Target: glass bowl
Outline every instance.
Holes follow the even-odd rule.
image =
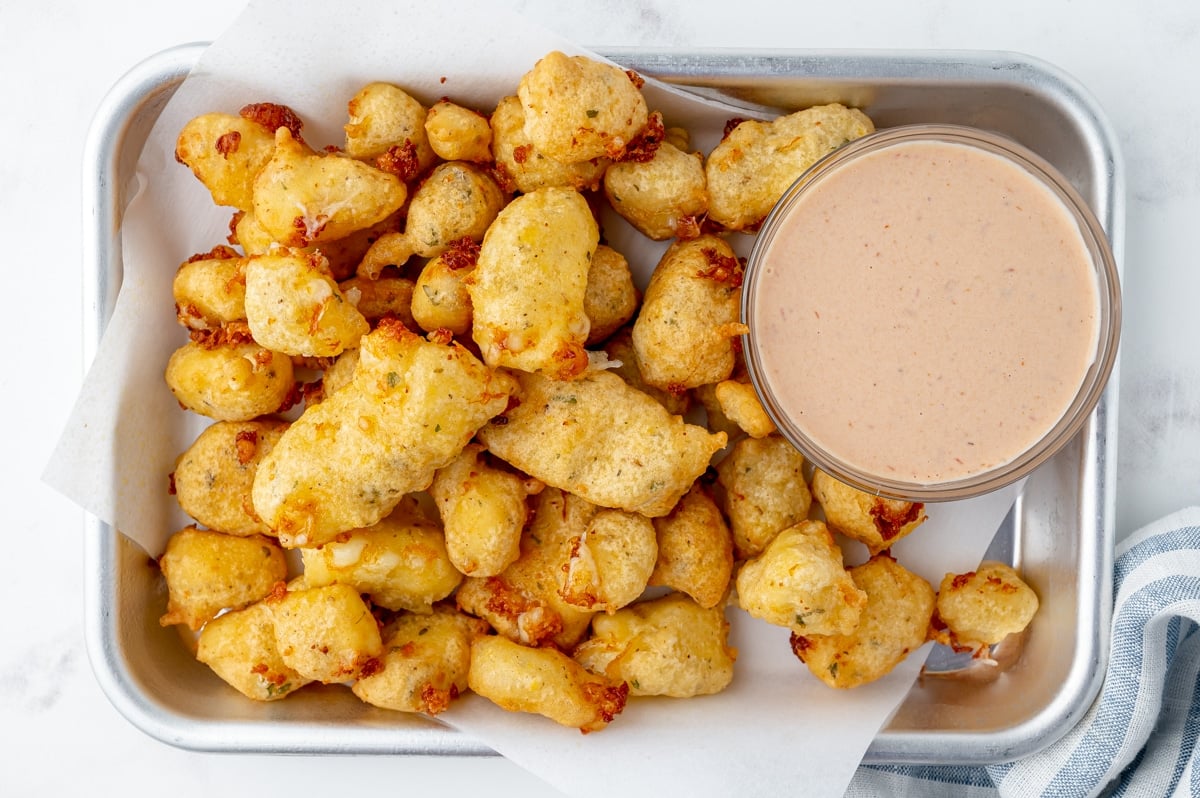
[[[1119,340],[1121,304],[1118,271],[1106,235],[1094,214],[1068,180],[1045,160],[1011,139],[973,127],[921,124],[886,129],[867,135],[832,152],[811,167],[792,184],[765,219],[748,260],[742,297],[742,319],[750,329],[744,346],[747,370],[764,407],[781,434],[820,468],[841,480],[873,494],[912,501],[946,501],[977,496],[1015,482],[1051,457],[1076,434],[1102,394],[1114,364]],[[1077,390],[1070,394],[1071,381],[1065,375],[1061,381],[1060,400],[1038,405],[1042,425],[1012,445],[1012,449],[989,459],[980,452],[978,467],[954,466],[947,461],[942,469],[936,461],[921,468],[892,467],[894,453],[881,454],[879,461],[887,466],[867,462],[873,458],[860,456],[865,446],[856,444],[858,455],[847,457],[848,445],[841,448],[829,441],[842,435],[839,425],[851,427],[864,421],[861,409],[855,410],[854,398],[877,389],[851,391],[844,402],[830,401],[828,406],[808,413],[817,406],[813,391],[823,389],[815,383],[821,375],[791,376],[811,353],[812,339],[803,337],[797,324],[795,331],[783,319],[807,321],[810,316],[821,320],[820,308],[807,306],[803,288],[812,285],[823,269],[820,279],[837,290],[854,295],[864,288],[862,269],[843,269],[848,259],[860,260],[856,253],[842,258],[836,263],[821,264],[822,255],[811,253],[805,245],[813,236],[797,242],[784,240],[789,226],[807,225],[812,229],[813,219],[802,219],[818,211],[827,219],[843,212],[847,205],[877,204],[889,194],[880,184],[848,183],[854,173],[846,171],[872,155],[881,170],[904,160],[899,154],[917,151],[898,149],[911,144],[929,144],[924,151],[950,153],[943,145],[968,148],[1006,161],[1017,170],[1010,170],[1013,179],[1021,183],[1020,174],[1033,180],[1032,191],[1044,197],[1038,185],[1063,207],[1042,215],[1025,212],[1017,202],[1009,202],[1011,184],[988,182],[967,174],[965,168],[943,172],[950,176],[945,182],[964,182],[963,205],[971,204],[976,196],[996,195],[996,201],[1017,206],[1030,225],[1044,225],[1055,214],[1066,220],[1064,231],[1074,225],[1091,270],[1081,269],[1078,276],[1094,277],[1096,326],[1091,328],[1094,346],[1087,347],[1091,363],[1076,358],[1072,372],[1083,371]],[[879,416],[882,427],[875,433],[881,453],[890,445],[898,446],[901,427],[905,433],[915,433],[913,441],[932,440],[945,427],[989,426],[1010,422],[1006,430],[1016,426],[1017,418],[1006,418],[1007,406],[978,411],[986,422],[939,417],[939,411],[926,414],[920,407],[904,407],[904,396],[891,396],[886,402],[898,409],[900,421]],[[844,363],[838,363],[838,375],[828,374],[840,379],[840,373],[865,375],[869,370],[894,366],[898,372],[929,361],[910,364],[894,357],[880,364],[878,352],[888,351],[879,331],[884,326],[864,317],[875,314],[859,306],[855,315],[829,306],[829,319],[855,318],[854,327],[874,330]],[[968,337],[953,332],[961,329],[947,305],[934,305],[924,298],[919,323],[892,325],[895,330],[916,326],[936,327],[945,318],[946,331],[938,333],[949,347],[965,347]],[[967,229],[955,215],[939,216],[934,212],[920,220],[921,237],[939,242]],[[987,358],[990,347],[1000,347],[1001,339],[1013,335],[1015,321],[989,320],[982,326],[988,335],[978,347],[978,358]],[[884,260],[874,262],[887,267],[920,259],[937,261],[940,251],[936,249],[915,256],[898,242],[893,252],[883,251]],[[997,241],[996,234],[984,231],[999,216],[983,220],[976,241],[974,229],[964,239],[977,252]],[[887,236],[876,234],[880,228],[874,216],[870,250],[888,249],[883,240],[900,241],[893,230]],[[1018,241],[1032,250],[1033,232],[1007,235],[1003,241]],[[835,185],[855,185],[863,190],[841,189],[841,198],[835,205],[829,196]],[[942,252],[943,262],[971,262],[961,253]],[[973,383],[957,393],[966,396],[989,393]],[[1049,334],[1037,349],[1052,349],[1062,337]],[[831,321],[811,322],[833,334],[825,336],[828,341],[838,333]],[[798,317],[782,297],[799,297],[795,312],[807,314],[803,320]],[[942,271],[934,280],[926,280],[927,298],[937,292],[933,282],[942,282]],[[936,386],[928,385],[917,393],[927,401]],[[889,180],[912,180],[899,173],[877,175]],[[1022,267],[1043,265],[1041,261],[1012,261]],[[782,383],[809,380],[802,388],[784,386]],[[915,296],[920,294],[920,277],[913,276]],[[949,446],[939,450],[935,457],[950,457]],[[969,369],[960,369],[955,378],[965,380]],[[943,396],[939,408],[955,402]],[[785,294],[788,286],[782,281],[792,281],[793,293]],[[965,450],[957,443],[960,452],[970,451],[972,457],[981,450]],[[1028,254],[1042,258],[1042,248]],[[946,195],[945,205],[958,205]],[[893,312],[882,306],[879,315]],[[903,464],[903,451],[894,459]],[[812,304],[826,300],[813,297]]]

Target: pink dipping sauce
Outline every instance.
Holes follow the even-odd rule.
[[[1036,444],[1057,424],[1073,401],[1096,354],[1100,325],[1099,285],[1089,250],[1070,211],[1052,191],[1018,164],[972,146],[944,141],[910,141],[891,144],[836,166],[790,206],[761,257],[749,322],[758,355],[758,380],[774,398],[778,410],[828,454],[860,472],[922,486],[976,476],[1011,462]]]

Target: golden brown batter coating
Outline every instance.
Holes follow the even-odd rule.
[[[705,166],[709,196],[709,218],[731,230],[752,230],[764,219],[775,203],[804,171],[822,157],[848,142],[874,131],[874,125],[863,112],[836,103],[807,109],[767,122],[750,120],[739,123],[711,153]]]
[[[504,423],[493,422],[481,429],[478,435],[492,453],[547,484],[567,490],[597,505],[628,510],[652,517],[666,515],[706,469],[713,454],[726,444],[726,436],[683,421],[650,397],[625,383],[619,376],[602,371],[590,371],[571,383],[560,383],[529,374],[518,374],[520,404],[504,414]]]
[[[865,593],[867,598],[858,624],[851,632],[822,636],[794,628],[791,640],[794,653],[807,664],[811,672],[832,688],[853,688],[881,678],[926,641],[935,598],[932,587],[920,577],[908,571],[885,553],[849,570],[855,585]]]
[[[436,469],[452,461],[484,422],[504,409],[513,384],[508,377],[490,370],[459,345],[428,342],[394,320],[384,319],[376,330],[363,337],[352,382],[302,414],[259,467],[253,491],[255,510],[278,534],[284,546],[315,546],[333,539],[342,532],[370,526],[389,514],[405,494],[427,488]]]

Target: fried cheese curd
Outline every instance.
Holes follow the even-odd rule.
[[[351,689],[363,702],[389,710],[436,715],[448,708],[452,700],[468,690],[468,674],[470,667],[472,642],[489,631],[486,622],[457,612],[451,607],[439,605],[429,614],[403,614],[383,629],[383,651],[379,670],[354,682]]]
[[[346,350],[333,361],[323,372],[319,392],[320,396],[317,400],[324,398],[351,384],[359,359],[359,350],[355,348]],[[306,394],[306,403],[316,404],[312,397]]]
[[[469,338],[473,317],[473,311],[470,294],[464,280],[473,271],[478,255],[478,248],[460,244],[455,248],[439,255],[426,263],[415,281],[410,306],[411,317],[419,328],[430,332],[441,329],[449,330],[456,336]]]
[[[399,230],[402,223],[403,208],[375,224],[339,239],[322,241],[318,244],[291,248],[309,254],[318,252],[326,258],[330,272],[335,280],[341,281],[355,274],[362,260],[377,240]],[[237,212],[231,222],[230,242],[241,247],[246,256],[270,254],[280,244],[257,221],[253,213]]]
[[[518,94],[525,116],[524,129],[533,145],[548,157],[567,164],[580,162],[603,156],[619,160],[627,147],[646,125],[649,114],[637,77],[616,66],[582,56],[571,56],[555,51],[544,56],[520,81]]]
[[[272,531],[254,512],[251,497],[252,484],[258,465],[279,440],[288,423],[268,416],[242,422],[218,422],[207,427],[178,459],[171,479],[178,505],[190,517],[207,528],[236,536],[273,535]]]
[[[958,650],[973,649],[981,653],[990,645],[998,643],[1010,635],[1023,632],[1037,612],[1039,601],[1036,594],[1009,565],[997,562],[984,562],[977,570],[961,574],[947,573],[939,587],[936,600],[935,639]]]
[[[909,534],[927,519],[923,503],[890,499],[867,493],[844,483],[818,468],[813,474],[812,491],[823,511],[827,522],[835,531],[865,544],[872,555],[888,549],[898,540]]]
[[[267,605],[261,601],[240,610],[225,613],[207,623],[199,635],[196,653],[197,660],[207,665],[223,680],[248,698],[261,701],[272,701],[284,698],[310,681],[285,663],[276,645],[274,619]]]
[[[289,587],[279,595],[273,594],[265,600],[274,621],[277,648],[283,663],[305,679],[325,683],[338,683],[379,671],[378,658],[383,650],[379,627],[367,604],[353,587],[343,584],[332,584],[327,586],[293,589]]]
[[[479,243],[508,199],[488,172],[476,165],[464,162],[449,162],[437,165],[415,191],[408,208],[405,233],[414,254],[428,259],[440,254],[465,237]]]
[[[532,374],[517,373],[519,404],[505,411],[502,423],[497,419],[481,428],[478,436],[491,453],[546,484],[569,491],[597,505],[635,512],[651,517],[666,515],[709,465],[711,457],[728,442],[724,433],[713,434],[672,414],[652,398],[625,383],[619,376],[603,371],[589,371],[572,382],[557,382]]]
[[[873,122],[859,110],[835,103],[806,109],[766,122],[751,120],[741,122],[714,148],[705,164],[709,201],[708,218],[730,230],[753,230],[767,215],[775,203],[801,174],[822,157],[843,145],[874,131]]]
[[[349,302],[332,276],[326,259],[319,252],[311,254],[280,248],[269,254],[251,257],[246,267],[246,314],[249,327],[255,341],[274,351],[294,356],[331,357],[358,345],[359,339],[369,331],[368,322],[353,304]]]
[[[460,345],[425,340],[396,321],[386,319],[360,341],[359,360],[350,384],[308,409],[290,426],[270,454],[259,465],[252,493],[256,513],[277,532],[284,547],[316,546],[334,540],[341,532],[370,526],[389,514],[405,494],[427,488],[435,471],[454,459],[483,423],[504,410],[514,383],[505,375],[487,368]]]
[[[672,393],[648,384],[643,377],[632,341],[632,328],[627,324],[606,340],[603,347],[610,364],[609,370],[621,377],[626,383],[653,398],[661,404],[672,414],[681,416],[686,415],[691,405],[691,392]],[[712,429],[711,416],[708,426]]]
[[[507,183],[506,189],[528,193],[545,187],[567,187],[579,190],[594,190],[600,186],[605,171],[611,161],[606,156],[572,163],[563,163],[544,154],[532,143],[525,130],[525,113],[518,96],[509,96],[500,101],[490,119],[492,134],[492,146],[496,170]]]
[[[276,244],[269,233],[258,223],[252,211],[238,211],[232,217],[230,225],[231,233],[228,240],[232,243],[241,247],[244,254],[248,256],[268,253]]]
[[[657,539],[658,557],[649,580],[649,585],[669,587],[690,596],[701,608],[710,609],[720,604],[727,594],[734,564],[733,539],[724,516],[705,488],[697,482],[666,516],[653,519]]]
[[[663,141],[648,161],[631,160],[612,164],[605,171],[603,185],[605,195],[614,210],[644,235],[655,240],[665,240],[675,237],[684,237],[708,211],[708,194],[702,154],[685,152],[670,141]]]
[[[400,230],[393,230],[386,233],[375,240],[368,249],[355,269],[355,275],[368,280],[378,279],[388,267],[404,268],[414,256],[411,240]]]
[[[632,696],[657,695],[683,698],[720,692],[732,681],[736,651],[728,645],[729,624],[720,608],[703,608],[683,594],[673,593],[661,598],[637,603],[609,615],[597,616],[593,621],[593,635],[573,650],[572,658],[590,671],[628,684]]]
[[[472,645],[468,683],[471,690],[507,710],[540,714],[562,725],[577,728],[586,733],[603,729],[624,708],[630,688],[625,682],[590,672],[563,653],[553,648],[533,648],[516,643],[503,636],[484,636],[476,639]]]
[[[723,508],[729,520],[737,553],[742,558],[758,555],[782,529],[797,524],[808,517],[812,502],[812,496],[803,474],[804,458],[787,440],[779,436],[740,439],[717,467],[718,484],[723,490]]]
[[[633,325],[632,340],[642,374],[647,383],[675,393],[730,377],[736,363],[732,339],[747,331],[740,319],[742,267],[728,243],[717,236],[705,235],[694,239],[674,242],[662,257],[649,281],[641,309]]]
[[[177,138],[175,156],[177,161],[188,166],[198,179],[209,191],[215,204],[250,211],[253,207],[253,178],[272,157],[275,147],[274,127],[249,112],[238,116],[225,113],[207,113],[194,118],[184,125]],[[300,127],[299,120],[292,115],[290,123],[298,134]]]
[[[294,387],[293,363],[287,355],[269,350],[252,341],[248,336],[188,342],[172,354],[166,367],[165,380],[181,407],[219,421],[247,421],[283,409]]]
[[[641,596],[645,590],[657,559],[657,545],[655,529],[650,519],[640,514],[610,509],[599,509],[582,532],[571,537],[567,543],[567,560],[559,575],[559,593],[569,604],[589,610],[612,613]]]
[[[761,403],[755,390],[748,377],[737,376],[732,379],[724,380],[716,384],[713,389],[713,396],[725,418],[753,438],[764,438],[777,432],[777,428]]]
[[[406,610],[417,613],[429,613],[434,603],[452,594],[463,578],[450,562],[440,524],[424,515],[411,499],[402,502],[386,517],[370,527],[345,532],[318,548],[301,548],[306,583],[310,588],[339,583],[352,586],[358,592],[369,596],[373,604],[392,610]]]
[[[335,280],[342,281],[354,275],[360,262],[378,239],[401,228],[407,207],[402,207],[375,224],[353,232],[346,236],[332,240],[327,240],[304,248],[307,252],[318,251],[327,259],[330,271]],[[267,251],[276,245],[272,242]]]
[[[408,157],[413,161],[412,173],[404,179],[410,179],[434,164],[435,156],[425,131],[426,109],[420,102],[398,86],[383,82],[373,82],[364,86],[347,104],[348,120],[344,127],[345,136],[344,149],[352,158],[373,159],[385,155],[394,148],[408,150]]]
[[[590,326],[584,307],[590,265],[598,244],[598,228],[586,200],[576,191],[564,188],[545,188],[520,196],[501,211],[483,239],[475,269],[465,280],[473,310],[472,336],[487,365],[540,373],[555,380],[567,380],[582,374],[589,362],[584,346]]]
[[[437,256],[466,240],[479,243],[508,198],[490,174],[477,165],[463,162],[441,163],[421,180],[407,207],[404,231],[385,234],[378,238],[364,256],[357,269],[359,276],[375,280],[388,265],[402,266],[414,256],[429,258]]]
[[[218,246],[208,253],[194,256],[179,266],[173,281],[173,293],[178,321],[186,328],[200,330],[218,329],[224,324],[245,320],[246,260],[230,247]]]
[[[468,577],[456,593],[457,606],[465,612],[486,619],[497,632],[517,642],[532,646],[552,645],[568,651],[583,639],[596,609],[572,605],[561,595],[559,578],[567,566],[571,540],[584,532],[600,508],[574,495],[552,488],[547,488],[535,497],[533,519],[521,536],[519,558],[496,577]]]
[[[428,108],[424,126],[425,132],[431,148],[437,156],[447,161],[463,161],[486,163],[492,161],[491,150],[492,133],[487,117],[474,110],[454,103],[448,100],[441,100]]]
[[[910,653],[925,643],[935,602],[934,590],[925,580],[904,568],[885,553],[872,557],[868,562],[850,569],[849,573],[854,583],[866,596],[859,623],[849,632],[822,635],[793,627],[791,642],[793,651],[821,681],[834,688],[853,688],[876,680],[886,675]]]
[[[316,153],[301,141],[295,139],[286,127],[276,130],[274,154],[253,179],[253,211],[256,222],[280,245],[296,247],[336,240],[379,223],[401,208],[407,197],[407,186],[395,175],[339,153]]]
[[[736,440],[741,437],[743,430],[736,422],[725,415],[724,409],[716,397],[716,388],[719,383],[709,383],[685,392],[681,396],[689,397],[704,410],[707,427],[714,432],[723,432],[732,440]]]
[[[483,456],[483,446],[471,443],[450,464],[438,470],[429,489],[442,519],[446,547],[451,564],[464,575],[485,577],[498,575],[520,556],[520,538],[530,514],[525,498],[542,490],[541,483],[496,466]]]
[[[235,536],[189,526],[172,535],[159,562],[168,590],[167,611],[159,620],[162,626],[182,624],[196,631],[224,610],[242,608],[268,595],[276,583],[286,578],[286,565],[282,550],[272,539],[262,536]]]
[[[805,635],[849,634],[858,626],[861,612],[866,605],[868,596],[854,581],[844,567],[841,551],[823,522],[806,520],[779,532],[762,553],[742,565],[735,577],[738,605],[752,616]]]
[[[387,276],[372,280],[354,277],[339,282],[338,286],[342,294],[369,323],[374,323],[388,315],[398,319],[407,327],[415,329],[416,325],[411,312],[412,301],[415,285],[413,280],[403,277]]]
[[[641,296],[634,283],[628,260],[610,246],[599,244],[590,261],[584,298],[584,312],[589,321],[589,331],[585,342],[589,347],[602,343],[631,319],[639,307]]]

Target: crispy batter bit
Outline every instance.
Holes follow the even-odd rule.
[[[303,246],[307,246],[317,239],[330,221],[325,214],[320,214],[310,221],[305,215],[299,215],[293,218],[292,225],[296,232],[296,241]]]
[[[242,465],[246,465],[254,458],[258,444],[258,432],[252,429],[238,431],[235,437],[235,445],[238,462]]]
[[[895,503],[886,503],[880,500],[871,508],[870,513],[881,536],[885,541],[890,540],[902,531],[905,526],[915,521],[920,517],[924,507],[923,503],[908,503],[899,508],[895,507]]]
[[[191,263],[205,260],[220,259],[231,259],[240,257],[239,253],[230,246],[222,245],[217,245],[213,249],[206,253],[198,253],[191,256],[187,259],[186,263]]]
[[[500,577],[488,577],[486,581],[486,611],[506,620],[511,625],[519,628],[522,634],[532,646],[553,646],[553,638],[564,630],[562,616],[539,599],[529,597]]]
[[[236,345],[253,343],[254,339],[246,322],[229,322],[218,328],[201,330],[195,329],[189,331],[189,337],[193,342],[206,349],[213,349],[227,345]]]
[[[269,603],[281,601],[288,593],[287,583],[284,581],[277,581],[272,585],[271,592],[262,600]]]
[[[722,140],[728,137],[733,130],[746,120],[744,118],[734,117],[726,121],[723,129]]]
[[[305,397],[304,384],[299,382],[295,382],[284,397],[277,412],[285,412],[302,402]]]
[[[488,577],[487,582],[488,599],[485,606],[488,612],[494,613],[514,621],[523,612],[534,605],[520,592],[511,588],[506,582],[498,577]]]
[[[301,387],[302,400],[306,406],[318,403],[325,398],[324,383],[323,379],[318,379],[310,383],[304,383]]]
[[[420,165],[417,147],[411,140],[406,139],[403,145],[394,145],[388,148],[386,152],[376,157],[376,166],[382,171],[395,175],[405,182],[410,182],[416,178],[420,172]]]
[[[466,236],[452,243],[447,251],[442,254],[442,259],[448,269],[455,271],[467,268],[473,268],[476,264],[480,250],[480,245],[468,236]]]
[[[675,232],[678,239],[683,240],[690,240],[699,237],[702,233],[702,222],[694,215],[686,215],[679,219]]]
[[[186,327],[190,328],[194,325],[189,324],[189,320],[196,319],[203,319],[203,314],[194,305],[188,304],[182,308],[178,302],[174,304],[176,318]]]
[[[288,106],[271,103],[252,103],[241,108],[239,112],[240,116],[263,126],[272,131],[276,130],[281,127],[287,128],[296,140],[301,140],[302,120]]]
[[[628,161],[639,163],[646,163],[652,160],[665,138],[665,128],[662,115],[658,111],[649,115],[646,127],[630,141],[619,161],[623,162]]]
[[[241,133],[236,131],[230,131],[218,137],[215,146],[217,152],[227,159],[231,153],[236,153],[240,145],[241,139]]]
[[[962,589],[975,575],[976,571],[971,571],[966,573],[955,575],[952,580],[951,584],[954,589]]]
[[[451,685],[450,691],[441,690],[428,683],[421,689],[421,699],[426,711],[432,715],[438,714],[446,709],[453,698],[457,696],[457,686]]]
[[[596,706],[599,714],[605,722],[610,722],[624,710],[629,691],[629,684],[622,682],[615,686],[608,686],[598,683],[586,683],[582,685],[582,690],[588,701]],[[580,730],[585,734],[589,733],[589,729]]]
[[[236,246],[241,244],[237,234],[237,227],[245,215],[245,211],[237,210],[232,215],[228,227],[229,233],[226,239],[230,245]]]
[[[721,254],[716,249],[707,247],[702,250],[708,264],[698,272],[699,276],[721,283],[727,283],[733,288],[741,287],[743,276],[743,269],[742,264],[738,258]]]
[[[453,332],[445,328],[440,328],[430,332],[427,336],[427,340],[433,343],[444,345],[450,344],[453,340]]]
[[[358,674],[358,678],[367,678],[380,672],[383,668],[383,663],[379,658],[373,657],[369,657],[360,664]]]
[[[498,185],[505,194],[513,194],[516,190],[516,184],[515,179],[503,163],[497,162],[491,165],[489,172]]]

